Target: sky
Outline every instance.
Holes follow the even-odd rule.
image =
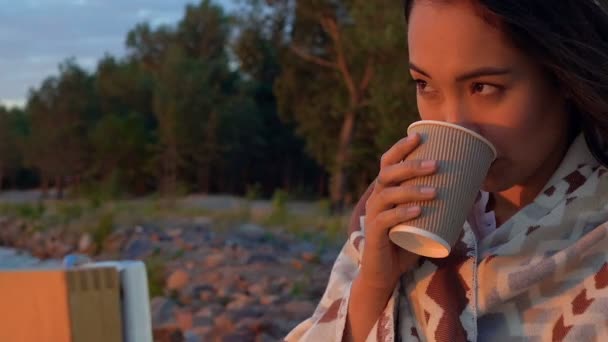
[[[23,105],[30,88],[39,86],[44,78],[58,73],[58,65],[68,57],[74,57],[78,64],[90,70],[94,70],[98,61],[106,53],[119,57],[125,55],[125,41],[127,33],[138,23],[148,20],[152,25],[165,24],[174,24],[182,17],[186,4],[199,2],[195,0],[0,0],[0,103],[10,107]],[[229,11],[235,9],[235,0],[214,0]]]

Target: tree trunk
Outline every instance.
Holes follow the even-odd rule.
[[[359,176],[358,180],[357,185],[355,196],[359,196],[359,194],[363,194],[369,186],[369,178],[368,173],[369,172],[365,171]]]
[[[336,162],[332,171],[330,185],[330,196],[332,213],[339,214],[343,212],[344,206],[344,189],[346,182],[346,166],[349,160],[351,143],[353,132],[355,117],[355,111],[350,111],[346,113],[341,129],[338,148],[336,158]]]
[[[41,176],[41,195],[42,199],[44,199],[48,198],[48,192],[49,184],[48,177],[43,173]]]
[[[293,190],[291,178],[293,162],[291,158],[288,158],[284,163],[283,165],[282,172],[283,173],[282,178],[283,187],[289,194]]]
[[[342,213],[344,208],[344,196],[346,180],[346,166],[350,157],[351,142],[354,128],[356,111],[362,106],[362,102],[374,76],[374,55],[368,56],[360,81],[356,80],[352,69],[347,60],[347,54],[342,43],[342,38],[341,29],[335,17],[325,15],[321,17],[319,22],[324,31],[332,38],[335,55],[335,60],[331,61],[320,58],[311,53],[307,52],[296,46],[291,46],[291,50],[303,59],[314,63],[322,67],[332,69],[338,71],[341,75],[349,95],[350,101],[349,109],[345,114],[341,129],[335,163],[331,171],[330,192],[331,209],[332,213]]]
[[[210,187],[210,165],[208,164],[203,164],[205,165],[201,165],[198,174],[198,178],[199,188],[202,193],[207,194],[209,193]]]
[[[82,176],[79,174],[74,177],[74,187],[78,189],[79,188],[81,187],[82,183]]]
[[[168,146],[164,153],[163,164],[163,171],[162,192],[171,195],[175,194],[177,185],[177,152],[175,146]]]
[[[321,173],[318,181],[318,192],[321,197],[325,195],[325,175],[322,171]]]
[[[62,176],[57,176],[56,179],[56,185],[57,191],[56,198],[59,199],[63,199],[63,189],[64,185],[63,178]]]

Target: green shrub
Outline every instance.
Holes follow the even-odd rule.
[[[82,198],[86,199],[91,209],[97,209],[102,206],[106,202],[115,199],[121,199],[125,193],[123,182],[124,177],[119,169],[113,171],[101,181],[95,181],[93,180],[82,182],[79,187],[74,193],[75,198]]]
[[[164,295],[164,279],[165,265],[159,257],[150,257],[143,261],[146,267],[149,293],[150,298]]]
[[[37,220],[41,218],[45,212],[45,205],[41,202],[34,204],[27,203],[19,204],[15,205],[13,214],[21,218],[33,220]],[[13,210],[8,210],[11,211]]]
[[[272,225],[276,225],[283,224],[287,221],[288,215],[288,211],[287,206],[288,196],[287,192],[281,189],[276,189],[273,195],[272,202],[272,211],[270,215],[267,220],[266,224]]]
[[[98,246],[99,250],[103,249],[103,244],[107,237],[111,235],[114,230],[114,215],[111,213],[105,213],[101,218],[98,223],[94,228],[92,233],[94,242]]]
[[[245,199],[248,201],[252,201],[261,198],[261,193],[262,189],[260,184],[256,182],[255,184],[246,186],[246,190]]]
[[[77,203],[72,204],[68,204],[57,206],[57,211],[62,220],[64,224],[66,224],[75,219],[79,218],[83,215],[84,211],[83,207]]]
[[[324,198],[317,201],[317,210],[319,210],[320,215],[326,216],[330,216],[331,212],[331,202],[328,198]]]

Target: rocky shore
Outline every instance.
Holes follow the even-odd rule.
[[[242,224],[226,229],[214,229],[214,221],[204,216],[181,222],[157,222],[130,227],[117,228],[97,246],[93,235],[63,230],[40,231],[18,219],[0,219],[0,246],[9,247],[0,251],[0,268],[31,267],[42,260],[51,266],[67,254],[76,252],[90,255],[95,260],[142,260],[147,264],[155,341],[280,341],[297,324],[311,315],[323,293],[333,264],[341,246],[314,239],[304,241],[279,230],[269,230],[255,224]]]

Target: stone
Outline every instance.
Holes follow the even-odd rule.
[[[177,326],[173,325],[168,325],[166,326],[162,326],[153,328],[153,338],[155,342],[184,342],[184,337],[181,331]]]
[[[292,267],[296,270],[302,270],[303,268],[303,263],[301,261],[293,259],[291,262]]]
[[[267,282],[258,282],[250,283],[246,291],[253,295],[257,296],[261,296],[268,292],[268,287],[266,283]]]
[[[214,323],[213,319],[209,317],[196,314],[193,318],[193,325],[196,327],[212,327]]]
[[[270,325],[269,321],[263,318],[245,318],[237,322],[236,329],[237,331],[241,330],[249,331],[256,335],[267,329]]]
[[[186,286],[188,283],[190,279],[189,273],[182,269],[178,269],[171,274],[167,280],[166,285],[167,289],[170,290],[179,290]]]
[[[221,333],[224,334],[232,332],[235,330],[235,325],[234,320],[230,319],[225,313],[218,316],[214,319],[214,326],[216,331]]]
[[[89,254],[89,252],[93,243],[93,239],[91,235],[92,234],[86,233],[82,235],[81,236],[78,243],[78,251],[81,253]]]
[[[140,238],[136,238],[128,242],[123,252],[123,259],[142,259],[148,256],[152,253],[153,249],[152,243],[147,239]]]
[[[41,259],[45,259],[49,257],[48,252],[44,243],[42,240],[34,240],[36,241],[32,241],[32,243],[29,247],[31,254],[35,257]]]
[[[196,225],[201,226],[205,228],[212,226],[213,222],[214,221],[210,218],[205,216],[199,216],[194,218],[193,218],[192,222]]]
[[[213,293],[211,292],[207,292],[207,291],[205,292],[201,292],[199,297],[201,301],[205,302],[209,302],[210,301],[215,297]]]
[[[255,342],[255,335],[248,331],[244,330],[242,331],[236,331],[228,333],[223,336],[220,341],[223,342]]]
[[[183,331],[190,330],[193,326],[193,314],[190,310],[186,309],[175,310],[175,318],[177,326]]]
[[[220,266],[224,261],[224,255],[220,253],[215,253],[210,255],[205,258],[204,265],[208,268],[214,268]]]
[[[238,294],[235,294],[232,301],[227,304],[226,309],[231,310],[237,310],[242,309],[249,306],[254,300],[248,296],[242,294],[236,293]]]
[[[182,230],[181,228],[171,228],[166,231],[166,234],[170,237],[174,239],[181,236],[183,231]]]
[[[339,254],[339,251],[335,250],[331,250],[323,253],[320,258],[320,262],[323,264],[334,264]]]
[[[265,295],[260,297],[260,304],[265,305],[270,305],[278,301],[279,297],[280,296],[274,295]]]
[[[185,342],[202,342],[211,341],[211,335],[213,328],[211,327],[196,327],[192,329],[185,332],[184,335]]]
[[[281,340],[276,337],[273,337],[273,336],[266,333],[260,333],[256,338],[256,342],[273,342],[279,340]]]
[[[260,239],[264,237],[266,232],[266,230],[259,226],[254,224],[249,223],[241,225],[238,229],[238,232],[242,235],[249,238],[254,239]]]
[[[172,300],[162,297],[154,297],[151,301],[150,305],[151,307],[151,314],[152,322],[153,326],[159,326],[168,323],[174,323],[174,312],[177,306]]]
[[[52,258],[57,259],[63,258],[64,256],[68,254],[73,250],[71,246],[66,243],[60,242],[58,242],[55,246],[53,254],[52,253]]]
[[[269,335],[278,336],[281,338],[285,336],[296,326],[304,319],[290,320],[283,317],[278,317],[275,319],[273,319],[272,326],[268,331]]]
[[[301,254],[301,258],[305,261],[311,263],[317,263],[319,260],[319,256],[314,252],[304,252]]]
[[[195,315],[195,317],[207,317],[213,319],[219,315],[224,311],[224,309],[221,305],[216,303],[212,303],[204,307],[198,311]]]
[[[259,306],[250,305],[236,310],[231,310],[227,312],[227,314],[233,322],[238,322],[243,319],[248,318],[258,318],[264,315],[264,309]]]
[[[295,255],[300,255],[303,253],[310,252],[314,252],[317,250],[317,246],[310,242],[300,242],[292,244],[289,247],[289,252]]]
[[[286,303],[284,306],[284,311],[290,319],[295,319],[307,317],[311,316],[315,309],[315,305],[309,301],[300,300],[296,300]]]
[[[218,283],[222,281],[224,277],[222,272],[212,272],[209,274],[205,274],[205,278],[204,276],[205,281],[209,283],[214,284]]]
[[[189,296],[191,296],[196,299],[198,299],[204,302],[208,302],[213,297],[215,293],[215,289],[213,286],[206,284],[189,284],[185,290]]]
[[[246,263],[248,265],[256,263],[269,264],[275,264],[279,263],[279,260],[274,255],[266,254],[252,254],[248,259]]]
[[[121,251],[125,245],[127,241],[127,236],[124,232],[120,231],[119,232],[115,232],[106,238],[103,244],[103,248],[105,252],[112,253],[117,253]]]
[[[234,282],[223,281],[221,284],[218,284],[217,289],[217,293],[216,293],[218,298],[227,297],[231,297],[237,292],[237,288],[235,286]]]

